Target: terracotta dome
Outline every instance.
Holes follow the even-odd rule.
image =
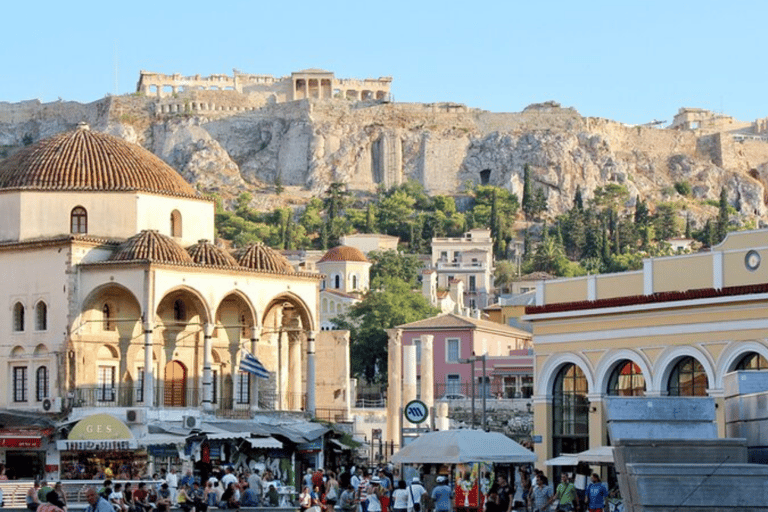
[[[356,248],[348,246],[338,246],[329,250],[317,263],[322,263],[328,261],[341,261],[362,262],[366,262],[370,261],[366,257],[363,252]]]
[[[250,245],[238,253],[237,263],[241,266],[262,271],[282,273],[293,273],[294,269],[285,257],[276,251],[260,243],[256,243]]]
[[[110,257],[110,261],[148,261],[160,263],[183,264],[190,264],[194,262],[189,254],[171,238],[161,234],[155,230],[143,230],[138,234],[133,236],[120,245],[115,253]]]
[[[213,244],[208,240],[202,239],[196,244],[187,248],[187,252],[196,264],[216,266],[234,267],[239,266],[237,262],[229,253]]]
[[[150,152],[139,146],[107,134],[93,132],[85,125],[81,125],[78,129],[56,135],[21,150],[0,163],[0,190],[83,191],[140,191],[174,195],[197,196],[196,191],[171,167]]]

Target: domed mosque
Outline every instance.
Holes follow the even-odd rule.
[[[166,433],[162,445],[200,452],[202,441],[209,453],[223,453],[221,442],[205,441],[205,426],[219,418],[251,419],[262,409],[315,411],[315,334],[319,330],[318,305],[319,274],[295,271],[281,254],[257,243],[234,255],[214,244],[214,200],[201,195],[171,167],[144,148],[82,126],[23,148],[0,163],[0,261],[5,279],[8,312],[0,317],[0,326],[9,336],[0,350],[6,365],[0,407],[70,424],[76,420],[86,421],[95,411],[108,411],[112,418],[128,425],[133,438],[52,439],[50,430],[33,431],[35,465],[59,468],[46,475],[50,479],[67,478],[81,460],[98,460],[100,464],[143,469],[152,459],[157,433]],[[238,450],[237,446],[287,448],[292,440],[271,438],[269,428],[251,428],[247,432],[259,431],[262,440],[232,445],[243,461],[258,454]],[[192,447],[172,424],[184,420],[184,428],[202,429]],[[247,352],[256,356],[263,368],[240,366]],[[296,443],[316,440],[309,428]],[[15,459],[11,449],[4,458],[10,465]],[[96,431],[112,431],[102,424]]]

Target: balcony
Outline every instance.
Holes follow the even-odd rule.
[[[72,400],[72,407],[102,407],[106,408],[123,407],[145,407],[143,388],[129,385],[117,385],[115,386],[79,386],[74,390]],[[155,406],[165,408],[197,408],[202,406],[202,389],[176,385],[168,386],[161,382],[155,387]],[[213,404],[214,410],[217,416],[236,418],[250,417],[251,401],[249,394],[245,392],[241,394],[228,392],[218,393]],[[279,398],[272,390],[259,390],[258,397],[258,408],[262,410],[275,410]],[[306,394],[289,394],[283,398],[287,403],[287,410],[306,410]]]
[[[466,262],[456,261],[450,262],[446,260],[437,260],[437,271],[471,271],[478,272],[485,271],[488,267],[485,262]]]

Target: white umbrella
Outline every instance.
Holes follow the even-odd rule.
[[[579,462],[606,464],[610,464],[614,462],[613,451],[613,446],[600,446],[575,454]]]
[[[405,463],[435,463],[454,464],[476,462],[503,463],[528,463],[537,461],[536,455],[513,440],[498,432],[486,432],[479,430],[461,429],[430,432],[420,436],[394,454],[391,460],[396,464]]]
[[[576,454],[562,454],[559,456],[545,461],[545,465],[550,466],[576,466],[579,462]]]

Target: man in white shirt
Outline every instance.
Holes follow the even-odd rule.
[[[424,506],[422,503],[422,496],[427,493],[426,489],[422,485],[418,477],[414,477],[411,483],[408,488],[408,512],[422,512],[420,511],[414,511],[414,503],[418,503],[422,511],[424,510]]]
[[[172,506],[176,506],[177,501],[176,501],[178,489],[178,476],[176,473],[176,469],[172,467],[166,477],[166,483],[168,483],[170,494],[170,499]]]
[[[231,483],[237,484],[238,480],[236,476],[234,475],[232,466],[228,466],[225,471],[225,475],[221,478],[221,482],[223,489],[227,489],[228,485]]]

